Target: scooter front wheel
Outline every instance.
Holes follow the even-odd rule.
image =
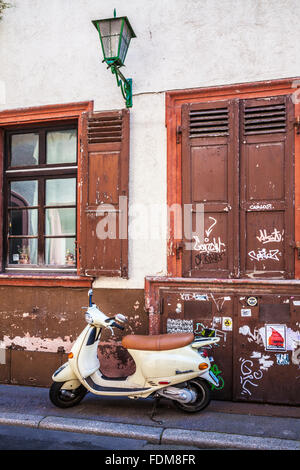
[[[66,408],[74,406],[78,404],[84,397],[87,392],[86,388],[82,384],[77,388],[73,390],[67,390],[63,389],[64,382],[53,382],[50,388],[49,395],[50,401],[56,406],[62,408]]]
[[[210,402],[210,390],[205,380],[196,378],[189,381],[187,387],[191,390],[196,394],[196,401],[189,403],[181,403],[178,401],[173,400],[176,407],[186,412],[190,412],[191,413],[200,411],[207,407]]]

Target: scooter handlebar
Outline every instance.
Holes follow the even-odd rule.
[[[113,321],[110,326],[115,327],[121,330],[124,330],[124,327],[120,325],[114,321]]]

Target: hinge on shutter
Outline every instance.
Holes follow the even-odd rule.
[[[291,243],[290,241],[290,246],[295,249],[297,250],[297,259],[300,260],[300,241],[292,241]]]
[[[295,125],[297,135],[299,135],[300,133],[300,116],[297,116],[297,117],[294,122],[294,127]]]
[[[128,269],[126,265],[123,265],[121,269],[121,277],[124,278],[128,278]]]
[[[177,126],[176,131],[176,142],[177,144],[181,143],[182,129],[182,127],[181,126]]]
[[[184,246],[184,242],[180,241],[182,242],[176,242],[176,259],[180,259],[180,253],[183,253]]]

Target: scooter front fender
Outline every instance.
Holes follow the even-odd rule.
[[[216,387],[220,386],[219,385],[219,380],[217,376],[210,370],[212,369],[208,370],[207,370],[198,377],[200,377],[203,379],[204,379],[215,386]]]
[[[78,379],[71,367],[68,361],[60,367],[55,371],[52,377],[52,380],[56,382],[65,382],[71,380],[78,380]]]

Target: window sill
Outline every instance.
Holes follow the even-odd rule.
[[[91,287],[92,278],[88,277],[83,277],[75,274],[62,273],[42,273],[0,273],[0,286],[4,285],[19,286],[54,287]]]

